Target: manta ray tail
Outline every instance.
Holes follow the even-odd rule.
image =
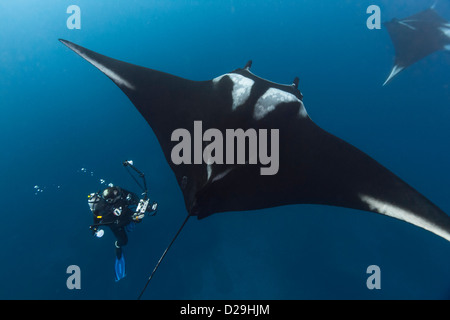
[[[178,230],[177,232],[170,243],[166,248],[159,260],[154,268],[145,285],[138,297],[137,300],[140,300],[145,291],[158,268],[162,261],[173,244],[185,226],[187,222],[190,217],[190,215],[188,215],[185,219],[181,226]]]

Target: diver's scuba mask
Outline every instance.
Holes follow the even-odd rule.
[[[103,191],[102,196],[105,201],[110,204],[114,203],[118,200],[120,199],[120,193],[117,187],[109,187]]]

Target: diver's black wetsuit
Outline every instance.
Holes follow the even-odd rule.
[[[94,225],[105,225],[109,226],[117,240],[116,243],[116,254],[119,259],[122,253],[121,247],[127,245],[128,239],[125,229],[126,226],[133,221],[132,217],[134,213],[134,210],[130,209],[130,206],[137,206],[139,202],[139,197],[135,194],[119,187],[115,187],[119,192],[119,196],[113,203],[109,203],[102,198],[95,202],[91,210],[92,210],[94,217]],[[97,232],[97,226],[92,229]]]

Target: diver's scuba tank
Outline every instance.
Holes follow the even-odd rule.
[[[93,214],[98,204],[101,200],[102,198],[98,191],[97,193],[92,193],[88,195],[88,204],[90,209]],[[104,224],[100,223],[98,224],[92,225],[89,227],[93,232],[93,236],[94,234],[97,238],[101,238],[105,235],[103,234],[105,233],[103,229],[97,229],[98,225],[99,226]],[[97,216],[98,219],[102,219],[102,216]],[[120,212],[121,214],[121,209]]]
[[[88,195],[88,204],[91,211],[94,212],[95,208],[96,210],[96,205],[100,202],[101,198],[101,196],[97,193],[92,193]]]

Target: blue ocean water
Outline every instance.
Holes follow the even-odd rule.
[[[394,51],[386,30],[370,30],[366,28],[367,6],[380,5],[383,21],[411,15],[432,5],[434,1],[420,0],[275,1],[137,0],[120,1],[52,0],[2,0],[0,4],[0,145],[2,150],[0,187],[3,203],[1,230],[0,299],[135,299],[160,256],[186,216],[182,195],[152,131],[125,95],[106,77],[59,42],[58,38],[66,39],[112,57],[195,80],[206,80],[243,66],[252,58],[254,74],[276,82],[289,83],[298,75],[308,114],[321,127],[363,150],[417,189],[446,212],[450,213],[450,152],[449,148],[450,94],[450,55],[442,52],[433,54],[400,74],[389,86],[381,87],[392,66]],[[296,205],[249,212],[220,213],[203,220],[191,219],[163,262],[144,297],[149,299],[450,299],[450,244],[436,235],[395,219],[349,209],[308,205]],[[93,238],[88,228],[92,218],[86,200],[86,195],[105,187],[99,179],[140,192],[120,164],[130,158],[147,175],[151,195],[160,205],[159,213],[138,225],[125,249],[128,276],[117,284],[114,280],[114,239],[109,231],[100,239]],[[81,30],[71,30],[66,27],[67,9],[72,4],[81,8]],[[381,272],[381,290],[369,290],[366,285],[369,265],[379,265]],[[69,290],[66,285],[69,265],[78,265],[81,271],[81,290]],[[450,21],[450,2],[440,0],[435,9]]]

